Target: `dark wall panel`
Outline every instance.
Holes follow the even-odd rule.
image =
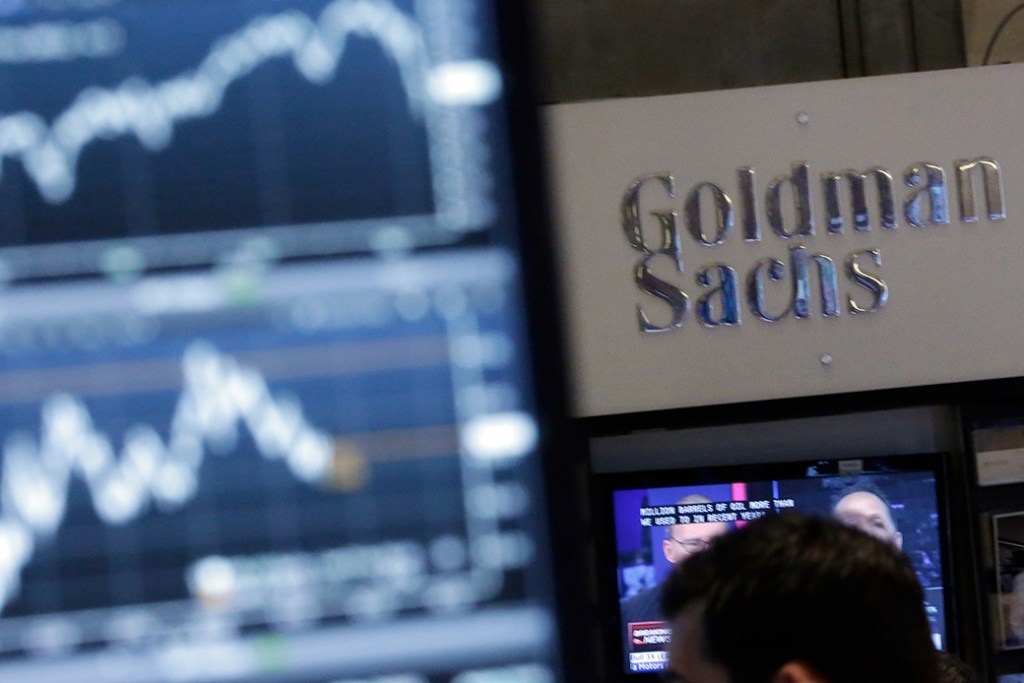
[[[885,74],[959,66],[964,63],[961,12],[957,0],[662,0],[534,0],[543,70],[543,98],[550,102],[664,94]]]

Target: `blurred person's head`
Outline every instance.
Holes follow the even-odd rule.
[[[860,529],[901,549],[903,538],[896,526],[889,501],[881,490],[866,484],[859,484],[840,492],[833,507],[833,516],[843,523]]]
[[[762,518],[715,540],[709,548],[676,567],[663,586],[662,607],[673,628],[668,665],[671,680],[697,683],[935,683],[938,658],[930,636],[921,586],[907,559],[894,546],[837,521],[787,513]]]
[[[700,523],[677,524],[666,528],[666,536],[662,543],[662,547],[665,558],[673,565],[687,560],[694,554],[705,549],[712,539],[728,531],[729,525],[725,522],[706,522]],[[691,494],[677,501],[678,506],[713,503],[708,497],[701,494]]]

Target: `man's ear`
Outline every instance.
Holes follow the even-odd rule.
[[[802,662],[794,661],[783,665],[776,673],[772,680],[772,683],[829,683],[827,680],[810,667]]]
[[[670,564],[676,564],[675,551],[671,542],[667,538],[662,541],[662,547],[663,553],[666,559]]]

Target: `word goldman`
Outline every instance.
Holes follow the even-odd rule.
[[[641,224],[641,191],[650,184],[676,199],[676,181],[670,173],[650,173],[633,179],[621,202],[621,222],[629,245],[641,254],[633,272],[636,286],[645,294],[665,302],[668,324],[654,324],[641,305],[637,306],[638,327],[644,333],[668,332],[683,327],[690,308],[690,296],[678,286],[654,274],[651,263],[656,259],[670,258],[677,272],[685,271],[678,212],[671,210],[650,211],[660,236],[660,244],[653,248],[645,238]],[[761,258],[747,271],[745,284],[746,304],[753,315],[770,324],[790,317],[811,318],[812,264],[816,265],[822,317],[840,316],[838,267],[827,255],[811,252],[799,242],[789,248],[789,264],[774,258]],[[720,186],[710,182],[699,182],[688,191],[683,204],[685,229],[696,244],[711,248],[725,243],[738,218],[745,242],[761,242],[762,230],[756,203],[755,170],[751,167],[737,168],[739,209],[735,211],[733,199]],[[873,180],[877,202],[874,222],[883,230],[898,229],[894,176],[887,169],[876,167],[863,171],[848,170],[822,173],[819,180],[829,235],[841,235],[846,228],[844,214],[852,217],[853,231],[871,232],[873,223],[868,213],[867,186]],[[763,209],[771,232],[787,241],[815,235],[809,163],[794,162],[788,175],[777,176],[766,186]],[[908,225],[919,228],[950,223],[946,171],[937,164],[922,162],[909,166],[901,176],[907,190],[902,203],[902,214]],[[740,282],[735,269],[723,263],[708,263],[696,270],[695,283],[705,291],[698,301],[695,315],[703,326],[711,328],[741,324]],[[983,157],[971,160],[957,160],[955,174],[960,222],[971,223],[979,220],[975,205],[975,178],[980,176],[989,220],[1004,220],[1005,214],[1001,167],[992,158]],[[847,292],[844,305],[850,314],[875,313],[886,306],[889,287],[878,275],[865,271],[866,261],[881,269],[882,259],[878,247],[850,252],[843,261],[845,277],[859,297]],[[784,309],[770,312],[766,295],[767,283],[779,283],[789,276],[789,299]],[[713,202],[706,215],[715,217],[711,235],[704,226],[703,201]],[[789,185],[792,202],[784,213],[782,191]],[[844,183],[849,203],[844,212],[840,199]]]

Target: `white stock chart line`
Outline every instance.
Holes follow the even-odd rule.
[[[240,426],[246,428],[262,458],[283,462],[296,480],[312,486],[331,479],[335,458],[335,438],[308,423],[297,398],[273,394],[264,376],[202,340],[189,345],[182,359],[183,384],[174,408],[166,441],[149,425],[137,425],[126,431],[120,453],[116,453],[110,438],[96,426],[83,399],[64,392],[43,401],[39,440],[26,433],[14,433],[3,445],[0,473],[0,613],[19,594],[22,570],[32,561],[38,541],[54,536],[64,522],[73,478],[84,482],[99,521],[110,526],[131,524],[153,506],[168,513],[183,509],[199,492],[202,465],[209,453],[230,453],[238,443]],[[397,595],[401,602],[393,608],[440,607],[479,603],[500,593],[506,572],[530,563],[534,544],[526,532],[500,530],[498,519],[519,517],[514,500],[529,494],[519,486],[496,481],[496,472],[517,462],[534,446],[535,434],[531,419],[517,412],[495,412],[478,398],[488,388],[483,355],[471,353],[449,358],[459,435],[460,500],[464,508],[465,538],[445,534],[433,540],[430,552],[465,554],[465,565],[438,566],[438,573],[428,578],[425,565],[411,573],[422,575],[427,583],[409,585],[416,590],[396,590],[396,579],[385,571],[359,578],[363,584],[335,614],[359,614],[371,611],[382,596]],[[482,337],[472,314],[462,314],[447,322],[449,350],[475,346]],[[387,552],[394,565],[395,549],[410,560],[402,566],[418,567],[426,550],[416,541],[384,541],[377,547],[354,548],[360,552]],[[244,567],[245,559],[213,558],[217,567]],[[189,571],[210,565],[199,557]]]
[[[108,437],[96,429],[82,400],[67,394],[50,397],[43,405],[41,436],[38,443],[28,435],[15,435],[4,444],[0,489],[0,609],[10,602],[19,589],[21,572],[33,555],[37,539],[53,535],[64,520],[72,476],[85,481],[98,517],[109,525],[125,524],[137,518],[152,502],[169,511],[181,507],[197,495],[199,469],[208,451],[228,451],[236,442],[240,422],[249,430],[260,453],[268,460],[283,460],[295,478],[310,484],[326,477],[333,458],[333,440],[307,423],[296,400],[272,395],[263,377],[201,341],[190,346],[183,359],[184,385],[173,414],[167,443],[149,426],[136,426],[126,434],[120,458],[116,455]]]
[[[75,191],[77,162],[84,148],[94,142],[133,134],[148,151],[159,151],[170,144],[176,124],[216,114],[229,87],[269,60],[290,56],[299,74],[313,84],[327,84],[342,61],[349,36],[357,35],[375,39],[397,66],[413,116],[424,113],[425,85],[437,99],[466,103],[466,84],[488,79],[481,66],[444,64],[430,72],[422,32],[415,20],[384,0],[336,0],[325,7],[316,22],[297,10],[256,17],[240,30],[217,41],[197,67],[154,85],[139,77],[130,78],[113,88],[91,87],[81,92],[72,103],[49,124],[38,114],[26,111],[0,116],[0,168],[5,157],[20,161],[44,199],[53,205],[67,201]]]

